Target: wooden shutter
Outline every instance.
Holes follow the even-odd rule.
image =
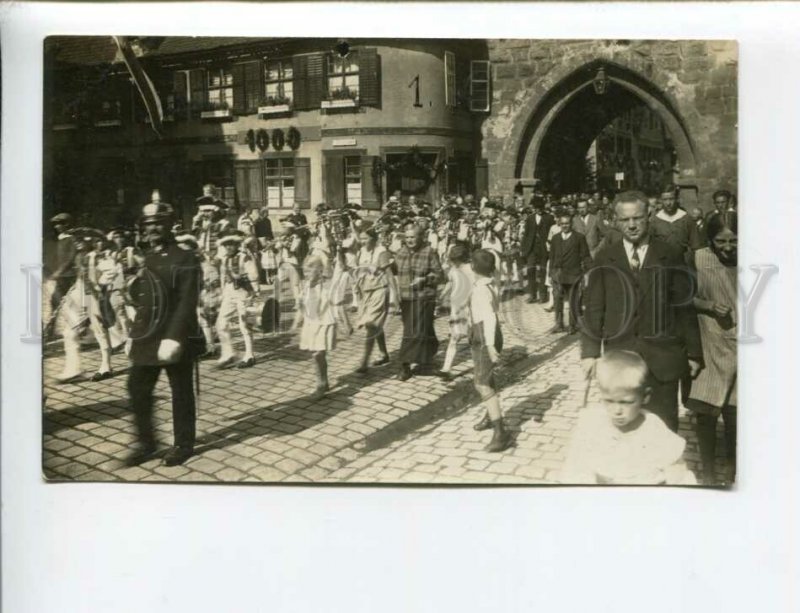
[[[294,158],[295,180],[295,188],[294,201],[301,209],[310,209],[311,205],[311,185],[310,158]]]
[[[263,79],[264,75],[263,63],[259,60],[245,63],[245,96],[246,100],[245,107],[247,113],[256,113],[265,92]]]
[[[376,156],[367,156],[365,155],[361,157],[361,183],[362,205],[365,209],[380,210],[381,206],[380,195],[380,185],[376,186],[373,174],[373,167]]]
[[[326,77],[327,69],[327,56],[324,54],[317,54],[309,56],[307,65],[308,97],[308,103],[311,109],[320,108],[322,100],[327,97],[327,81]]]
[[[199,116],[200,112],[205,108],[207,97],[206,70],[202,69],[192,69],[190,73],[191,101],[191,114],[194,116]]]
[[[307,72],[308,56],[295,56],[293,59],[293,107],[298,110],[308,110],[311,108],[308,101],[307,82]]]
[[[326,180],[326,202],[331,207],[336,207],[341,206],[344,201],[345,195],[344,172],[344,157],[341,155],[334,155],[325,157],[326,165]]]
[[[381,104],[381,87],[380,58],[375,48],[358,49],[359,67],[359,90],[360,102],[362,105],[380,108]]]
[[[478,199],[488,192],[489,172],[488,163],[488,159],[480,159],[476,161],[475,168],[475,195]]]
[[[264,207],[263,192],[262,160],[237,160],[234,164],[235,181],[237,201],[240,208]]]
[[[245,64],[236,64],[231,69],[233,84],[233,112],[237,115],[244,115],[246,112],[246,92],[245,69]]]
[[[490,110],[491,101],[490,94],[490,62],[485,60],[472,60],[470,66],[470,110],[478,112],[486,112]]]
[[[172,93],[174,97],[175,105],[175,119],[187,119],[190,114],[188,106],[187,91],[188,93],[187,73],[183,71],[174,71],[172,74]]]
[[[445,83],[445,104],[449,107],[454,107],[456,104],[456,60],[454,52],[444,51]]]

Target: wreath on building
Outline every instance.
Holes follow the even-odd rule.
[[[296,150],[299,148],[301,141],[301,135],[298,129],[294,127],[290,127],[287,132],[286,140],[288,145],[292,150]]]
[[[448,167],[445,159],[437,164],[431,164],[426,162],[418,146],[414,144],[401,159],[396,162],[391,163],[387,162],[380,158],[375,158],[372,171],[374,182],[379,185],[382,176],[390,171],[424,171],[426,176],[427,185],[436,180],[440,173]]]

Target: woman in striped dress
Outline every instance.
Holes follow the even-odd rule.
[[[694,301],[697,310],[703,347],[705,367],[693,382],[686,407],[696,413],[696,429],[703,470],[703,479],[706,484],[715,484],[716,426],[719,416],[723,417],[729,469],[724,481],[732,483],[735,473],[735,455],[737,426],[736,395],[737,361],[737,310],[737,220],[736,213],[732,211],[712,216],[707,225],[709,247],[698,250],[695,254],[698,290]]]

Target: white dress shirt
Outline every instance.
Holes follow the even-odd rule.
[[[645,240],[635,247],[631,242],[626,239],[623,239],[623,244],[629,264],[633,270],[642,269],[648,248],[648,241]],[[637,267],[633,259],[634,249],[636,249],[639,257],[639,265]]]

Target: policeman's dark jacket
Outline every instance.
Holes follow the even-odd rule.
[[[145,263],[128,291],[136,311],[130,334],[132,341],[130,358],[133,363],[139,365],[158,365],[157,352],[161,341],[165,338],[179,342],[182,348],[182,359],[196,356],[204,351],[205,345],[197,317],[198,292],[202,274],[198,260],[193,253],[180,248],[173,242],[169,242],[159,251],[149,250],[145,257]]]

